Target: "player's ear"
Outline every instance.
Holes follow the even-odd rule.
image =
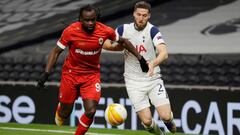
[[[82,18],[80,14],[79,13],[78,20],[80,22],[82,21],[81,17]]]
[[[133,13],[133,17],[135,20],[135,17],[136,13],[134,11]]]
[[[95,8],[96,15],[97,17],[97,21],[100,21],[101,19],[101,12],[99,8]]]
[[[149,13],[148,18],[149,20],[151,17],[151,13]]]

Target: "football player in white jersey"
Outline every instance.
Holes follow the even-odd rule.
[[[170,104],[169,98],[162,79],[161,78],[160,69],[159,65],[161,65],[168,57],[166,46],[161,34],[157,27],[153,26],[149,21],[151,13],[151,5],[144,1],[140,1],[135,4],[134,9],[133,18],[134,16],[134,22],[129,24],[124,24],[120,26],[115,31],[121,36],[128,39],[135,47],[138,52],[148,61],[149,71],[146,73],[142,72],[137,59],[131,53],[126,50],[124,50],[125,69],[124,76],[126,86],[128,95],[138,116],[140,119],[145,129],[152,133],[156,135],[160,135],[164,134],[159,127],[156,122],[152,119],[152,115],[150,110],[150,106],[149,99],[156,109],[160,117],[163,121],[170,132],[175,133],[177,129],[175,124],[173,121],[173,115]],[[114,46],[108,41],[104,44],[103,48],[107,50],[118,51],[124,49],[119,45]]]

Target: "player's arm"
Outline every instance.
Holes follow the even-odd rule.
[[[50,74],[50,72],[52,68],[55,64],[56,63],[59,56],[63,50],[64,49],[62,49],[58,46],[57,46],[53,48],[49,54],[47,62],[44,73],[41,75],[39,80],[38,81],[37,87],[41,88],[42,87],[43,87],[45,82],[46,82]]]
[[[148,69],[148,65],[146,61],[143,56],[142,56],[137,52],[135,48],[130,41],[125,38],[121,37],[122,35],[123,30],[123,26],[119,26],[116,30],[115,33],[113,29],[109,29],[110,35],[109,33],[110,37],[109,39],[114,40],[112,41],[117,41],[119,44],[120,45],[127,50],[133,54],[139,61],[141,68],[143,72],[147,72],[149,68]]]
[[[152,61],[149,62],[149,68],[148,75],[151,76],[153,75],[154,67],[158,66],[166,60],[167,60],[168,56],[167,49],[165,43],[162,43],[158,45],[157,44],[156,48],[158,52],[158,54],[156,58]]]
[[[135,48],[129,40],[125,38],[119,36],[119,40],[118,41],[119,45],[120,45],[126,49],[130,52],[136,57],[137,57],[138,60],[142,59],[144,57],[142,56],[137,52]]]
[[[113,43],[112,41],[107,39],[104,43],[103,45],[103,49],[110,51],[123,51],[124,50],[123,46],[120,45],[116,42]]]
[[[141,68],[143,72],[148,72],[149,68],[147,63],[143,56],[140,55],[130,41],[127,39],[119,36],[119,40],[118,41],[119,45],[120,45],[126,49],[130,52],[135,56],[136,56],[139,61]]]
[[[45,72],[50,73],[50,72],[52,68],[56,63],[59,56],[63,50],[63,49],[58,46],[55,46],[50,53],[48,57],[48,60],[45,68]]]

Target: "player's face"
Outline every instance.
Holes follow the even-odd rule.
[[[139,30],[140,30],[144,29],[150,17],[150,14],[148,9],[141,8],[137,8],[134,12],[133,14],[134,18],[135,27]]]
[[[90,33],[92,33],[94,30],[96,23],[97,16],[94,10],[90,11],[83,11],[81,20],[83,29],[87,32]]]

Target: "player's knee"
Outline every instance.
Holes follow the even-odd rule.
[[[162,113],[161,118],[163,121],[167,122],[172,120],[173,118],[172,112],[165,112],[167,113]]]
[[[64,110],[64,112],[63,110],[61,114],[60,112],[60,116],[65,119],[69,117],[71,113],[71,110]]]
[[[60,108],[59,113],[60,117],[65,119],[69,117],[72,111],[73,105],[69,104],[70,105],[62,104],[61,105],[61,110]]]
[[[142,121],[142,125],[143,123],[146,127],[151,126],[152,122],[152,119],[143,119]]]
[[[89,110],[87,110],[85,111],[85,115],[89,118],[93,118],[95,114],[96,110],[97,109],[93,108]]]

